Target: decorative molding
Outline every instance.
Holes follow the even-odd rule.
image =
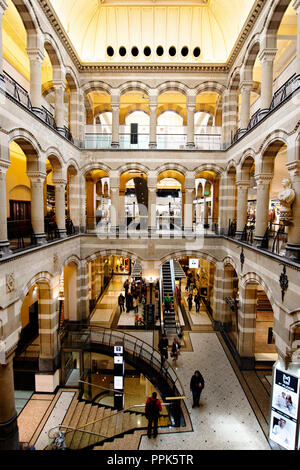
[[[79,72],[142,72],[192,72],[201,73],[205,72],[218,73],[228,73],[245,43],[265,4],[264,0],[257,0],[248,16],[247,22],[240,34],[234,46],[227,63],[210,65],[211,64],[197,64],[193,65],[189,64],[138,64],[92,64],[82,63],[66,34],[53,8],[49,5],[48,0],[38,0],[39,3],[49,22],[57,34],[76,67]]]
[[[7,293],[11,293],[15,291],[15,278],[14,273],[10,273],[6,275],[6,291]]]

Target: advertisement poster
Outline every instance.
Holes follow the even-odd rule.
[[[270,438],[283,447],[290,450],[294,450],[296,445],[297,418],[298,412],[299,393],[298,378],[291,375],[279,369],[275,369],[275,374],[273,386],[272,407],[270,425]]]

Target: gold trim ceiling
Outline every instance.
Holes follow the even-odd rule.
[[[221,72],[228,72],[250,32],[264,5],[264,0],[189,0],[185,2],[172,0],[130,0],[123,2],[115,0],[46,0],[38,0],[48,19],[61,39],[78,70],[86,72],[101,71],[150,71]],[[158,44],[164,48],[164,55],[158,58],[157,49]],[[194,57],[193,52],[197,45],[201,51],[200,57]],[[146,58],[143,52],[147,45],[151,51],[150,57]],[[172,45],[176,51],[175,57],[171,57],[168,50]],[[132,47],[138,48],[138,57],[132,57]],[[125,57],[121,57],[119,49],[122,45],[126,51]],[[107,49],[110,45],[114,52],[112,57],[108,56]],[[183,58],[182,51],[185,46],[189,52],[187,56]]]

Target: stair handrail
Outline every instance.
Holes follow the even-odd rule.
[[[88,423],[78,426],[80,427],[74,428],[66,425],[60,424],[49,429],[48,431],[48,436],[51,440],[52,437],[49,434],[52,430],[59,428],[60,429],[62,428],[71,430],[67,432],[78,431],[85,432],[91,434],[98,435],[106,438],[107,437],[112,437],[103,434],[90,431],[87,431],[83,429],[81,429],[94,424],[95,424],[118,415],[129,411],[134,408],[141,407],[145,408],[145,404],[136,404],[129,407],[124,410],[117,411],[117,412],[108,416],[102,417]],[[161,403],[162,406],[169,406],[172,404],[170,403]],[[163,418],[166,415],[162,415]]]
[[[144,347],[145,350],[152,350],[152,358],[155,352],[160,361],[161,367],[160,369],[161,371],[165,370],[166,374],[172,381],[174,386],[178,381],[181,391],[181,395],[185,395],[184,387],[177,373],[168,360],[164,359],[163,364],[161,364],[161,355],[160,351],[141,339],[134,336],[128,333],[125,333],[119,330],[111,329],[100,326],[95,325],[77,324],[76,328],[82,327],[83,330],[88,330],[90,336],[92,331],[99,332],[110,335],[109,344],[111,344],[111,336],[114,334],[122,340],[123,344],[127,338],[134,343],[140,343],[142,346],[141,351]],[[170,370],[176,378],[176,380],[173,379],[168,371]],[[70,331],[75,332],[75,329]],[[82,330],[79,331],[82,333]]]

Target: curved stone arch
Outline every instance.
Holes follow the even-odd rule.
[[[149,116],[150,115],[150,111],[148,106],[149,105],[140,103],[141,104],[136,104],[130,105],[125,108],[122,108],[121,107],[119,116],[120,120],[120,124],[125,124],[126,118],[132,113],[137,111],[142,112]]]
[[[70,90],[78,90],[80,87],[79,81],[78,80],[76,74],[71,66],[67,65],[65,68],[65,73],[66,79],[68,82]],[[71,77],[71,81],[69,83],[69,79],[68,81],[67,76]]]
[[[139,163],[131,162],[129,162],[117,168],[118,177],[119,176],[120,176],[124,173],[129,170],[135,170],[140,171],[144,173],[148,176],[148,174],[150,170],[146,165]]]
[[[137,261],[142,265],[144,261],[142,258],[135,253],[130,251],[131,250],[113,248],[111,249],[104,249],[104,248],[97,251],[91,255],[89,255],[83,260],[87,263],[88,263],[99,257],[115,255],[116,256],[120,256],[127,257],[134,261]]]
[[[246,273],[240,277],[240,286],[244,289],[246,289],[247,284],[255,283],[261,286],[265,292],[272,306],[272,307],[277,306],[277,302],[271,290],[261,276],[259,275],[255,272],[250,272]]]
[[[241,72],[240,67],[236,67],[229,78],[228,85],[227,89],[230,91],[238,91],[240,84],[240,76]]]
[[[18,12],[21,18],[25,28],[27,34],[36,34],[40,29],[39,22],[37,16],[30,3],[28,0],[12,0],[12,1]]]
[[[168,81],[161,84],[157,87],[158,96],[168,91],[178,91],[178,92],[183,94],[186,96],[189,94],[190,90],[186,85],[180,82],[176,81]]]
[[[169,170],[173,170],[177,171],[183,175],[185,177],[188,170],[187,168],[179,164],[170,162],[171,163],[166,163],[159,167],[158,167],[155,169],[155,173],[157,177],[163,172]]]
[[[215,164],[211,163],[204,163],[194,169],[193,171],[194,173],[195,178],[196,176],[196,175],[204,171],[210,171],[215,173],[216,175],[221,176],[224,171],[225,170],[221,167]]]
[[[73,263],[77,266],[77,270],[78,268],[79,270],[81,261],[80,259],[77,255],[71,254],[73,255],[70,255],[60,263],[60,267],[58,268],[57,272],[62,272],[62,271],[68,264]]]
[[[252,148],[248,148],[248,149],[244,151],[239,161],[238,162],[237,166],[238,166],[242,169],[247,159],[252,158],[255,163],[256,154]]]
[[[108,166],[104,164],[106,163],[94,162],[90,162],[88,163],[80,169],[80,176],[84,176],[83,177],[90,171],[95,170],[100,170],[104,171],[109,175],[112,170],[113,169]]]
[[[79,172],[79,168],[78,164],[76,160],[72,158],[70,158],[66,163],[66,172],[68,172],[68,169],[72,166],[74,167],[77,173],[78,176]]]
[[[202,93],[207,92],[214,92],[222,96],[222,95],[226,89],[226,87],[222,84],[218,82],[212,81],[207,81],[202,83],[193,89],[194,92],[196,96]]]
[[[59,67],[63,66],[63,59],[61,53],[57,44],[53,37],[48,33],[44,33],[43,45],[48,54],[53,68],[55,67]]]
[[[129,81],[131,82],[126,82],[121,85],[118,89],[121,96],[129,92],[134,91],[145,93],[149,96],[149,93],[151,89],[149,86],[144,83],[140,81]]]
[[[23,303],[24,300],[31,287],[35,284],[42,283],[47,283],[49,287],[51,289],[53,277],[51,273],[47,271],[41,271],[33,276],[30,280],[24,283],[20,290],[19,297],[20,301]]]
[[[244,67],[251,67],[252,70],[255,62],[260,50],[261,44],[260,35],[261,34],[257,33],[252,38],[248,45],[244,55],[243,64]]]
[[[289,137],[287,132],[283,130],[275,130],[270,134],[266,137],[259,148],[257,153],[261,154],[263,158],[263,156],[266,152],[269,147],[274,145],[277,142],[281,142],[286,145],[288,144],[288,137]]]
[[[107,94],[111,96],[112,94],[113,89],[110,85],[105,82],[98,80],[94,81],[91,81],[87,82],[81,86],[81,91],[86,95],[91,92],[93,91],[97,91],[97,90],[106,92]]]
[[[41,156],[41,148],[38,142],[34,136],[30,132],[25,129],[21,128],[17,128],[10,131],[8,135],[9,135],[9,140],[8,144],[15,142],[20,146],[28,159],[28,161],[42,161]]]
[[[170,103],[171,104],[166,104],[162,105],[157,108],[157,118],[167,111],[171,111],[176,113],[180,115],[183,119],[183,124],[186,125],[187,119],[187,114],[186,109],[178,105],[177,105]]]
[[[44,154],[43,158],[46,162],[47,158],[51,163],[51,157],[55,157],[55,158],[59,163],[60,169],[64,168],[65,164],[64,158],[63,157],[59,151],[59,150],[54,147],[50,147]]]
[[[172,259],[184,256],[191,256],[195,258],[201,258],[212,263],[215,267],[219,261],[216,257],[213,256],[209,253],[205,251],[197,250],[186,250],[182,249],[184,250],[177,250],[164,255],[163,258],[161,258],[159,262],[161,266],[168,261],[172,260]]]
[[[235,260],[230,256],[228,255],[223,259],[222,264],[223,262],[223,267],[225,270],[226,265],[230,265],[235,271],[238,277],[238,281],[240,279],[239,274],[239,268],[237,266]]]
[[[225,170],[226,174],[227,172],[228,174],[233,167],[235,172],[237,171],[237,165],[235,161],[234,160],[230,160],[227,164]]]
[[[265,21],[264,26],[264,36],[266,39],[265,46],[268,48],[276,48],[277,40],[277,33],[281,23],[283,17],[288,7],[292,0],[275,0],[274,4],[271,7]]]

